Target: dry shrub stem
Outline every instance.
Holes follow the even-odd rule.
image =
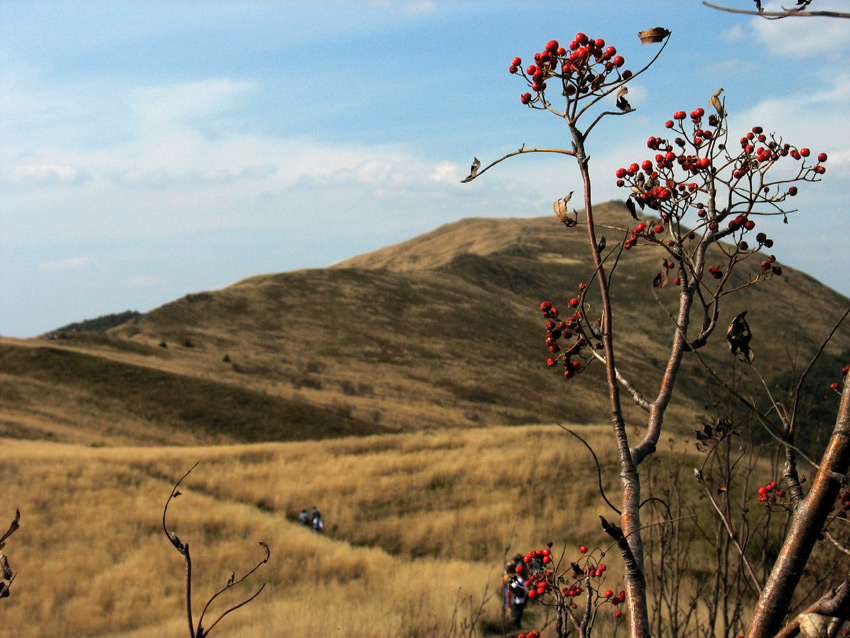
[[[197,628],[193,622],[192,605],[192,565],[189,544],[181,542],[176,533],[168,530],[167,521],[167,512],[171,501],[182,495],[178,488],[183,481],[197,466],[200,462],[196,462],[175,484],[163,508],[162,523],[163,531],[170,542],[184,558],[186,566],[186,583],[185,587],[186,613],[191,638],[205,638],[222,619],[232,612],[252,602],[264,589],[265,583],[251,596],[221,613],[211,624],[207,629],[203,625],[204,618],[210,606],[220,595],[246,580],[263,565],[267,563],[270,557],[270,551],[268,545],[263,542],[258,542],[264,551],[264,557],[251,569],[238,579],[233,572],[224,586],[214,593],[205,604],[197,623]]]

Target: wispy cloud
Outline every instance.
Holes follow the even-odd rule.
[[[148,287],[153,286],[159,283],[159,279],[155,277],[149,276],[136,276],[138,277],[131,278],[124,281],[124,285],[132,287],[139,287],[144,288]]]
[[[754,31],[758,45],[765,47],[773,53],[784,57],[799,58],[807,57],[812,59],[816,54],[833,53],[840,49],[850,46],[850,32],[842,20],[806,19],[767,20],[754,17],[750,24]],[[846,3],[825,0],[818,3],[818,10],[846,10]],[[771,2],[764,5],[767,11],[781,10],[783,3]]]
[[[90,266],[95,266],[98,262],[94,257],[79,257],[63,260],[47,262],[39,264],[38,269],[44,272],[61,272],[84,269]]]
[[[65,164],[44,163],[27,161],[27,162],[14,167],[9,176],[10,180],[14,182],[22,182],[34,184],[53,184],[60,183],[69,184],[82,182],[91,177],[88,171]]]

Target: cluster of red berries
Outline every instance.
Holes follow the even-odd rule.
[[[508,71],[513,74],[521,74],[527,81],[532,91],[540,96],[547,87],[546,81],[552,78],[561,79],[565,96],[580,95],[596,92],[604,86],[610,74],[616,73],[615,77],[608,85],[632,78],[632,73],[628,70],[619,70],[625,63],[625,59],[618,54],[614,46],[606,46],[604,39],[593,39],[582,33],[577,33],[574,40],[570,42],[567,48],[561,46],[557,40],[548,41],[542,51],[534,54],[534,63],[523,69],[521,57],[514,57]],[[532,97],[532,93],[524,93],[521,97],[522,104],[529,104],[537,99]]]
[[[527,634],[521,632],[518,636],[518,638],[539,638],[540,634],[538,630],[533,630]]]
[[[748,172],[759,169],[762,164],[777,161],[779,158],[789,156],[796,160],[800,160],[809,157],[811,153],[810,149],[806,148],[797,149],[786,143],[782,144],[771,136],[769,141],[761,126],[754,126],[750,132],[740,139],[740,145],[746,156],[732,174],[734,178],[739,179],[745,176]],[[822,164],[826,162],[828,158],[827,153],[820,153],[817,157],[818,164],[808,167],[807,172],[817,175],[823,175],[826,169]],[[791,186],[788,190],[788,195],[795,196],[798,192],[796,186]]]
[[[783,497],[786,491],[782,489],[777,489],[777,483],[773,481],[764,486],[758,488],[758,498],[759,502],[775,503],[777,498]]]
[[[718,279],[722,278],[723,272],[721,268],[717,266],[712,265],[707,268],[709,273],[713,278]]]
[[[712,165],[712,158],[727,150],[721,139],[725,134],[722,117],[712,114],[707,117],[707,126],[703,127],[704,109],[699,108],[689,113],[692,126],[687,133],[683,121],[689,116],[683,111],[677,111],[664,126],[682,134],[671,142],[663,137],[652,136],[647,139],[647,147],[657,152],[655,158],[616,169],[617,187],[632,187],[630,197],[643,208],[648,205],[653,211],[663,208],[682,213],[690,207],[696,206],[705,218],[704,208],[694,203],[695,198],[706,189],[694,177],[707,181],[717,171]],[[812,154],[808,148],[798,149],[764,134],[762,127],[755,126],[741,140],[742,153],[738,157],[726,156],[722,163],[733,167],[732,179],[737,180],[756,171],[763,173],[779,158],[789,156],[795,159],[807,158]],[[795,180],[811,181],[826,171],[823,165],[828,155],[822,153],[817,156],[818,164],[801,166]],[[797,194],[797,186],[790,186],[786,192],[769,197],[770,185],[762,185],[756,194],[766,201],[774,201]],[[755,223],[745,217],[730,220],[730,231],[751,230]],[[676,166],[685,172],[685,178],[678,178],[673,174]],[[710,220],[709,230],[717,231],[716,221]],[[685,150],[690,145],[691,152]]]
[[[573,355],[577,354],[588,345],[587,339],[581,334],[581,325],[582,315],[581,311],[577,311],[565,321],[554,321],[558,318],[559,312],[549,301],[543,301],[540,307],[546,321],[546,345],[551,353],[555,355],[563,350],[559,343],[559,339],[576,340],[564,348],[561,355],[547,358],[547,366],[554,367],[561,358],[564,369],[565,378],[571,378],[582,370],[582,361],[571,359]],[[581,294],[576,298],[572,298],[569,303],[571,308],[577,308],[580,304]],[[580,284],[581,293],[586,289],[586,284]]]
[[[841,372],[842,376],[846,377],[849,372],[850,374],[850,365],[849,365],[842,368]],[[830,386],[831,390],[839,391],[841,384],[838,382],[833,382]]]
[[[604,592],[603,594],[606,599],[616,607],[625,602],[626,595],[624,590],[615,595],[613,591],[609,589]],[[614,614],[615,618],[620,618],[622,616],[622,612],[617,608]]]
[[[631,236],[624,241],[624,248],[629,249],[637,243],[638,238],[642,236],[651,239],[656,237],[656,235],[661,235],[665,232],[665,228],[662,224],[648,225],[641,221],[631,233]]]

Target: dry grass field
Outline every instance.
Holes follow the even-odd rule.
[[[181,600],[183,564],[161,532],[161,509],[174,480],[197,460],[201,461],[169,514],[183,540],[191,543],[197,575],[196,603],[235,570],[246,568],[262,554],[256,543],[262,539],[272,547],[272,560],[260,576],[269,586],[255,605],[229,619],[221,636],[425,636],[449,623],[458,591],[479,599],[486,585],[497,582],[502,555],[514,529],[514,548],[527,550],[550,538],[574,544],[603,542],[593,518],[598,504],[585,489],[562,489],[571,479],[582,486],[590,475],[586,455],[552,427],[515,428],[369,437],[317,442],[193,448],[91,448],[42,442],[3,441],[9,453],[0,466],[4,509],[23,511],[23,525],[7,549],[19,575],[12,598],[4,602],[2,613],[22,638],[40,636],[173,636],[185,631]],[[324,511],[327,534],[319,536],[296,525],[299,510],[315,504]],[[499,622],[499,607],[494,600],[486,608],[490,622]]]
[[[248,568],[262,556],[257,541],[270,545],[272,558],[255,581],[269,584],[255,604],[225,619],[218,636],[438,637],[452,625],[456,602],[479,601],[486,587],[492,595],[507,553],[525,552],[549,542],[570,561],[579,545],[607,548],[598,517],[606,508],[597,491],[595,466],[585,447],[550,422],[560,418],[574,424],[599,453],[608,489],[616,479],[615,460],[605,447],[607,402],[598,365],[568,383],[546,367],[539,302],[548,298],[560,303],[589,272],[582,240],[544,219],[466,220],[331,268],[253,277],[221,290],[189,295],[105,332],[72,332],[55,339],[0,339],[0,485],[0,526],[20,507],[23,525],[6,548],[18,577],[0,612],[17,637],[157,638],[184,634],[182,559],[161,533],[161,509],[175,480],[200,460],[169,515],[182,540],[190,543],[195,563],[195,608],[234,572]],[[846,299],[789,267],[781,279],[743,290],[720,323],[747,309],[759,368],[781,399],[791,371],[807,361],[823,336],[816,327],[828,324]],[[675,289],[660,290],[659,303],[646,304],[648,284],[658,266],[637,249],[618,266],[618,336],[621,369],[647,393],[660,375],[670,335],[665,307],[675,299]],[[669,484],[670,459],[697,463],[692,433],[718,396],[696,361],[688,360],[666,421],[670,438],[651,471]],[[830,421],[831,402],[822,399],[850,344],[847,333],[838,335],[808,379],[814,389],[803,416],[820,427]],[[485,635],[501,635],[502,609],[497,595],[486,603],[480,626]],[[316,504],[325,515],[326,531],[321,537],[297,525],[297,513]],[[721,337],[702,357],[729,374],[735,363]],[[598,208],[609,233],[629,215],[620,203]],[[705,546],[692,551],[694,568],[706,572],[713,558]],[[763,483],[776,477],[761,463],[751,480]],[[611,560],[607,578],[616,589],[618,560]],[[630,405],[626,422],[640,423],[643,415]],[[775,339],[777,317],[792,339]],[[531,622],[542,623],[544,610],[531,608]],[[815,435],[800,444],[813,451]]]
[[[263,581],[269,584],[256,603],[228,617],[215,632],[236,638],[287,636],[344,637],[438,636],[449,627],[457,598],[480,600],[487,586],[494,592],[508,543],[512,554],[538,548],[551,539],[572,560],[579,544],[606,548],[610,543],[599,528],[598,515],[607,512],[594,487],[596,471],[586,450],[556,426],[518,426],[348,438],[324,441],[208,447],[97,448],[37,441],[2,441],[8,453],[0,465],[3,488],[2,508],[10,517],[16,506],[23,512],[22,527],[6,548],[18,575],[11,598],[3,602],[2,615],[21,638],[80,636],[106,638],[156,638],[186,633],[182,599],[183,562],[161,531],[161,510],[175,480],[197,461],[201,463],[186,480],[168,514],[172,526],[191,547],[196,575],[195,607],[233,572],[247,569],[263,556],[257,541],[268,542],[273,556],[256,580],[237,591],[246,595]],[[319,536],[296,524],[297,513],[316,504],[326,520],[326,534]],[[601,461],[614,481],[613,458],[604,453],[605,427],[581,426],[582,435],[601,452]],[[498,596],[487,603],[481,626],[495,632],[502,620]],[[612,556],[609,583],[617,586],[617,560]],[[545,611],[531,608],[530,619],[540,622]],[[675,446],[681,453],[694,448],[683,440]]]

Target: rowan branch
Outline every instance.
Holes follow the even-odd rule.
[[[792,10],[776,11],[752,10],[737,9],[713,4],[703,0],[703,5],[709,8],[725,12],[744,15],[756,16],[771,20],[781,19],[789,17],[817,17],[840,18],[850,18],[850,13],[846,12],[830,11],[796,11]]]

